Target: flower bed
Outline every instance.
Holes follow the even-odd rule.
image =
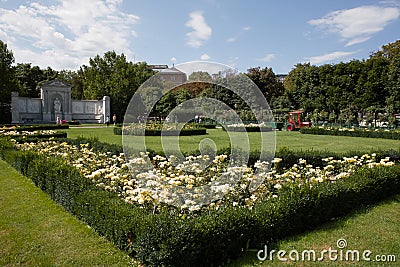
[[[7,129],[8,130],[0,130],[0,136],[11,136],[15,139],[24,141],[37,138],[67,138],[67,133],[63,132],[59,132],[52,130],[32,130],[28,131],[24,130],[19,130],[19,131]]]
[[[243,131],[250,132],[263,132],[272,131],[273,129],[273,127],[269,125],[267,125],[263,123],[259,124],[256,124],[252,123],[248,124],[238,123],[240,124],[230,124],[224,127],[223,128],[224,131],[237,132],[245,132]]]
[[[364,137],[371,138],[380,138],[389,139],[400,140],[400,130],[391,130],[387,129],[387,130],[376,129],[372,130],[373,129],[352,128],[348,128],[326,127],[304,127],[299,130],[303,134],[331,135],[340,136]]]
[[[344,214],[364,204],[373,203],[395,193],[400,193],[400,167],[382,154],[366,154],[350,157],[332,157],[317,158],[313,155],[290,160],[296,163],[289,166],[285,158],[275,158],[274,168],[267,173],[265,181],[261,188],[251,195],[242,187],[254,174],[254,170],[263,168],[263,163],[256,163],[254,169],[242,165],[247,176],[228,195],[225,199],[198,210],[195,204],[177,208],[159,203],[163,195],[147,188],[147,193],[140,189],[140,178],[148,173],[140,173],[140,166],[144,164],[144,157],[140,156],[126,163],[122,154],[96,150],[93,145],[82,140],[79,142],[41,142],[25,144],[13,144],[7,141],[0,141],[0,155],[35,182],[40,187],[77,216],[82,219],[121,248],[138,257],[144,264],[152,266],[191,266],[218,265],[230,258],[240,255],[247,245],[258,247],[286,236],[316,227],[322,223]],[[228,171],[227,156],[221,155],[213,159],[208,168],[216,168],[209,174],[197,172],[191,177],[179,174],[185,167],[192,167],[211,159],[200,157],[188,157],[181,167],[169,165],[164,157],[153,155],[152,160],[155,165],[155,176],[159,175],[167,181],[172,181],[171,186],[196,186],[200,177]],[[129,163],[139,167],[136,177],[131,177],[127,169]]]
[[[120,127],[114,127],[114,134],[119,135],[125,134],[128,135],[136,135],[157,136],[166,135],[175,136],[179,135],[183,136],[198,135],[206,135],[206,128],[199,126],[201,125],[188,123],[187,124],[177,123],[170,123],[164,124],[156,123],[146,124],[145,129],[145,133],[143,133],[143,125],[138,124],[134,123],[128,126]]]
[[[69,127],[69,125],[63,124],[65,125],[55,124],[42,124],[38,125],[20,125],[8,126],[4,126],[0,128],[0,131],[15,131],[19,132],[24,131],[32,131],[49,130],[53,130],[68,129]]]

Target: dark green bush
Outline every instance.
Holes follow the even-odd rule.
[[[68,129],[70,125],[66,124],[62,124],[64,125],[58,124],[42,124],[40,125],[12,125],[16,127],[15,128],[11,128],[3,129],[1,130],[10,131],[16,131],[20,132],[24,131],[28,131],[47,130],[53,130]]]
[[[338,128],[334,128],[329,130],[327,129],[316,127],[302,127],[299,131],[303,134],[329,135],[340,136],[362,137],[369,138],[378,138],[389,139],[400,140],[400,132],[393,130],[385,131],[387,130],[376,130],[378,131],[363,129],[359,129],[345,130],[341,130]]]
[[[225,131],[234,132],[242,132],[246,131],[247,132],[266,132],[274,130],[272,126],[265,126],[261,127],[255,126],[237,127],[231,127],[227,126],[229,127],[225,127],[221,128]]]
[[[125,203],[116,194],[104,191],[96,187],[73,168],[58,158],[51,158],[28,151],[18,151],[5,139],[0,141],[0,155],[22,173],[31,179],[54,199],[101,234],[148,266],[217,266],[237,257],[245,251],[247,246],[258,248],[294,234],[313,229],[330,220],[349,213],[364,205],[373,204],[394,194],[400,194],[400,165],[361,170],[347,178],[331,183],[327,182],[313,185],[313,189],[307,186],[282,187],[280,197],[259,203],[251,210],[232,207],[201,213],[194,217],[184,219],[180,217],[177,210],[170,208],[163,208],[155,214],[150,210]],[[298,155],[305,159],[307,152],[302,152],[289,157],[290,151],[280,151],[281,155],[288,158],[287,162],[298,161]],[[308,154],[308,160],[318,162],[325,152]],[[93,139],[92,147],[96,149],[105,149],[110,148]],[[85,142],[83,140],[73,142]]]
[[[114,135],[122,135],[122,127],[114,127],[113,130]]]
[[[152,130],[148,129],[145,130],[145,135],[148,136],[159,136],[163,135],[170,136],[178,136],[176,135],[183,136],[199,135],[203,135],[207,134],[206,129],[204,128],[196,128],[194,129],[183,129],[175,131],[173,130],[169,130],[165,131],[157,129]],[[122,135],[123,130],[119,127],[114,127],[114,134],[117,135]]]
[[[67,138],[67,133],[63,132],[55,132],[57,133],[49,134],[38,134],[19,136],[13,136],[13,139],[19,142],[30,142],[38,139],[42,139],[59,138]]]

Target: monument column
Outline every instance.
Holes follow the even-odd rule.
[[[50,122],[51,120],[51,110],[49,106],[49,100],[48,91],[42,89],[42,93],[41,97],[42,99],[43,121],[46,122]]]
[[[20,118],[19,103],[19,93],[17,92],[12,92],[11,103],[12,119],[11,123],[19,123]]]
[[[64,119],[68,121],[71,121],[72,119],[72,108],[71,93],[72,92],[69,91],[65,92],[64,101],[65,105],[64,106]]]
[[[106,121],[106,117],[109,116],[110,116],[110,97],[108,96],[104,96],[103,99],[103,116],[102,120],[103,119],[102,123],[104,123]]]

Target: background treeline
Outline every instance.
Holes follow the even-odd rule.
[[[313,66],[309,64],[297,64],[293,70],[289,73],[284,82],[284,86],[285,90],[283,99],[290,101],[290,106],[297,109],[301,108],[316,116],[325,117],[318,119],[346,121],[357,120],[357,114],[362,113],[371,115],[380,112],[389,114],[389,120],[394,118],[390,115],[395,112],[399,112],[400,106],[400,39],[394,43],[382,46],[381,50],[371,53],[370,57],[366,60],[353,60],[347,63],[342,63],[331,65]],[[367,119],[372,119],[371,116]]]
[[[304,109],[311,120],[316,121],[345,122],[352,123],[362,119],[362,115],[367,115],[367,119],[371,121],[375,119],[378,113],[387,114],[387,121],[393,120],[392,114],[400,111],[400,40],[395,42],[385,45],[378,51],[371,53],[368,59],[358,60],[317,66],[306,63],[296,64],[283,81],[268,67],[263,68],[257,67],[249,68],[245,74],[259,87],[272,109],[279,111],[293,109]],[[101,99],[105,94],[111,97],[111,112],[116,114],[120,121],[131,98],[141,84],[154,74],[146,62],[134,63],[127,60],[124,54],[119,55],[112,51],[106,52],[103,56],[97,55],[89,60],[89,64],[81,66],[77,71],[67,70],[57,71],[50,68],[42,69],[29,63],[15,63],[13,52],[0,39],[0,123],[7,123],[11,121],[10,111],[11,91],[18,91],[20,96],[39,97],[41,83],[56,78],[64,80],[72,85],[72,98],[77,99]],[[199,95],[216,98],[236,109],[245,117],[248,110],[243,102],[235,95],[222,87],[206,86],[194,82],[192,86],[174,90],[160,100],[155,111],[160,114],[165,114],[180,103],[193,97]],[[189,80],[197,80],[199,75],[206,77],[208,73],[197,72],[192,75]]]

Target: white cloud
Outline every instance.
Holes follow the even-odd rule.
[[[186,34],[187,36],[187,43],[189,46],[197,48],[202,46],[204,43],[206,41],[211,37],[212,33],[212,29],[206,22],[203,15],[202,11],[194,11],[189,14],[190,18],[190,20],[184,25],[193,29],[194,30]]]
[[[119,5],[123,2],[119,0],[105,0],[101,1],[93,0],[60,0],[54,5],[44,5],[38,2],[32,2],[26,6],[21,5],[15,10],[4,9],[0,8],[0,27],[2,31],[1,36],[14,36],[5,40],[13,51],[17,62],[32,63],[41,67],[49,66],[58,69],[75,69],[88,62],[88,58],[112,50],[122,52],[128,56],[131,55],[129,38],[137,35],[131,28],[141,19],[137,16],[119,11]]]
[[[209,60],[211,58],[208,54],[204,54],[202,55],[201,55],[200,59],[203,60]]]
[[[308,58],[306,59],[312,64],[318,64],[326,62],[329,62],[340,59],[347,58],[352,55],[356,53],[357,52],[334,51],[336,52],[334,52],[318,56],[316,56]]]
[[[262,58],[258,58],[257,61],[266,62],[270,62],[275,56],[275,54],[268,54]]]
[[[345,46],[350,46],[359,43],[364,42],[370,38],[376,33],[382,31],[386,25],[400,17],[400,9],[397,7],[364,6],[352,8],[352,9],[333,11],[321,18],[308,21],[309,25],[317,26],[323,29],[326,29],[330,32],[338,33],[346,44]]]

